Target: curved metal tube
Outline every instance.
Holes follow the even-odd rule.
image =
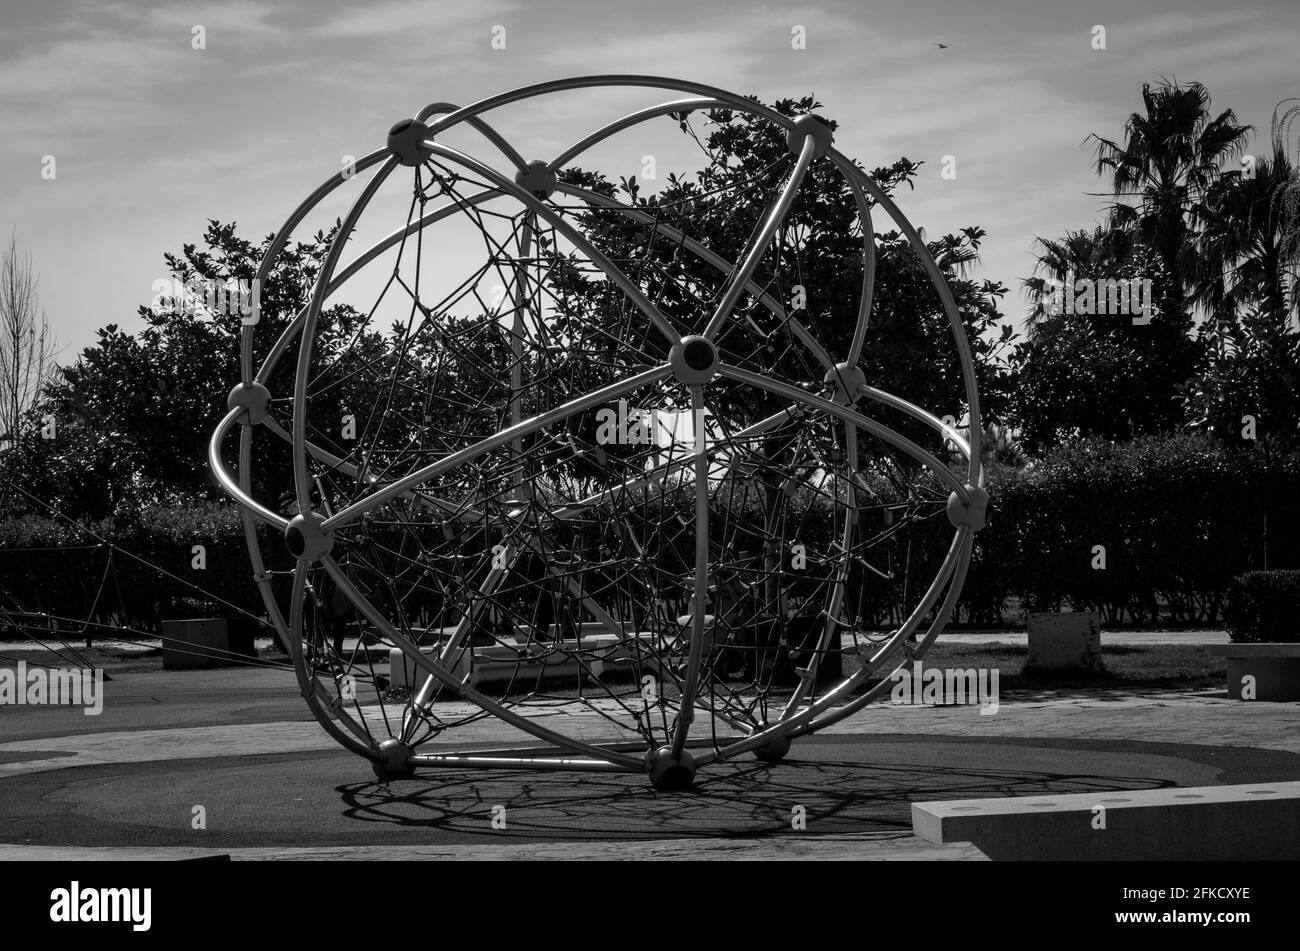
[[[723,364],[718,367],[719,375],[755,386],[799,403],[803,403],[865,430],[905,452],[917,461],[927,466],[965,502],[969,502],[970,495],[964,484],[954,477],[946,465],[914,442],[849,407],[836,403],[781,382],[741,368]]]
[[[396,158],[390,158],[372,177],[349,211],[331,245],[317,277],[311,302],[303,320],[294,386],[292,431],[295,494],[299,512],[305,513],[311,510],[311,484],[306,462],[306,401],[315,334],[315,328],[325,300],[333,273],[345,243],[355,228],[360,216],[383,182],[398,164]]]
[[[583,235],[548,205],[489,167],[462,153],[438,144],[432,140],[426,140],[425,144],[442,157],[471,169],[517,199],[562,234],[605,272],[606,276],[626,294],[643,314],[657,327],[670,345],[676,343],[681,336],[667,319],[627,276]]]
[[[772,209],[755,239],[751,248],[702,334],[711,339],[717,334],[731,313],[762,259],[778,228],[785,219],[816,154],[817,140],[811,135],[806,135],[802,144],[799,156],[776,205]]]
[[[561,406],[521,422],[413,472],[339,511],[324,521],[322,527],[326,531],[347,523],[384,504],[417,484],[511,442],[519,435],[525,435],[631,391],[665,378],[673,372],[667,364],[643,372],[570,401]]]
[[[289,237],[309,211],[335,189],[359,173],[383,160],[388,153],[386,148],[368,154],[356,162],[351,173],[346,168],[333,175],[323,183],[297,207],[274,237],[263,256],[256,278],[258,288],[265,286],[276,260],[287,242]],[[253,328],[260,320],[260,294],[254,293],[252,303],[253,313],[241,323],[241,378],[244,383],[250,382],[252,375],[252,358]]]
[[[834,704],[844,698],[870,675],[870,670],[864,667],[829,691],[815,702],[789,718],[752,734],[741,741],[718,751],[706,753],[696,758],[697,764],[702,766],[717,760],[728,759],[757,748],[778,735],[795,735],[798,729],[833,708]],[[910,636],[941,590],[957,561],[970,529],[963,527],[958,529],[944,564],[931,585],[927,595],[891,639],[889,644],[898,644]]]
[[[470,117],[466,123],[478,131],[489,141],[521,172],[527,170],[528,165],[517,150],[487,122],[478,117]],[[425,106],[415,117],[422,122],[434,115],[441,115],[457,111],[459,107],[449,102],[439,102]]]
[[[657,222],[653,216],[612,199],[579,187],[560,184],[557,190],[608,209],[620,211],[644,224],[654,224],[658,231],[719,271],[729,273],[733,266],[719,255],[672,226]],[[825,349],[800,321],[788,316],[782,303],[750,278],[745,287],[774,315],[783,322],[788,322],[792,332],[815,356],[827,369],[832,369],[836,364]]]
[[[973,536],[968,534],[963,543],[962,557],[957,560],[944,601],[929,628],[912,653],[913,658],[923,656],[938,635],[946,626],[960,594],[969,563],[969,549],[973,542]],[[876,700],[889,688],[889,679],[884,679],[879,685],[842,706],[826,711],[792,732],[792,736],[814,732],[840,721],[857,712]],[[871,666],[872,671],[880,664],[880,653],[872,657]],[[896,652],[896,647],[890,653]]]
[[[321,562],[334,581],[349,597],[361,613],[412,661],[466,700],[493,714],[497,718],[525,732],[554,745],[635,770],[642,768],[642,761],[638,758],[570,738],[546,728],[500,704],[458,680],[440,665],[433,661],[392,626],[355,587],[345,572],[328,556],[322,556]]]
[[[928,249],[916,231],[886,194],[869,177],[862,175],[848,159],[831,149],[828,154],[845,175],[855,175],[877,204],[884,208],[907,238],[936,290],[949,321],[961,363],[974,452],[969,457],[967,482],[982,485],[980,407],[973,361],[963,325],[950,289]]]
[[[342,284],[385,251],[427,226],[462,210],[462,205],[474,206],[504,194],[494,189],[486,189],[464,199],[461,203],[450,202],[394,231],[367,250],[334,277],[326,293],[326,299],[333,295]],[[255,380],[265,385],[288,346],[300,331],[307,312],[310,307],[310,302],[303,307],[278,338],[261,365]]]
[[[692,111],[707,108],[723,107],[727,105],[723,100],[704,98],[694,98],[665,103],[629,114],[591,133],[555,157],[547,166],[553,171],[557,171],[585,151],[607,138],[647,120],[675,112]]]
[[[241,487],[228,472],[220,456],[221,444],[243,411],[240,407],[228,412],[214,431],[209,441],[209,466],[224,490],[248,512],[266,524],[271,525],[283,531],[287,528],[289,520],[263,506]]]

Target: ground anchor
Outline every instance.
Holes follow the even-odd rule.
[[[646,755],[646,770],[655,789],[661,791],[685,791],[693,785],[697,767],[694,760],[688,750],[682,750],[679,758],[674,758],[669,747],[665,746],[655,750],[648,751]]]

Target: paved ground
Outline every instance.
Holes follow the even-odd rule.
[[[1005,694],[997,714],[981,716],[977,707],[872,706],[826,734],[801,739],[787,762],[772,767],[750,760],[708,768],[691,794],[656,794],[641,776],[445,771],[386,785],[375,783],[367,765],[339,749],[308,716],[286,670],[238,670],[115,674],[100,717],[68,708],[0,707],[0,857],[191,857],[215,852],[253,859],[414,857],[421,858],[685,857],[712,858],[978,858],[972,848],[932,846],[909,835],[911,801],[1300,779],[1300,705],[1229,702],[1222,691],[1058,691]],[[486,719],[463,731],[465,745],[511,743],[519,737],[510,729]],[[602,717],[554,709],[551,723],[581,736],[603,735]],[[195,805],[206,810],[206,831],[190,827]],[[505,828],[492,828],[493,807],[505,807]],[[791,821],[801,808],[808,828],[793,830]]]
[[[453,861],[658,860],[751,861],[778,858],[787,860],[988,861],[980,851],[969,845],[941,846],[922,841],[905,832],[873,832],[844,835],[787,835],[777,846],[772,838],[669,839],[592,842],[497,843],[482,845],[386,845],[319,848],[271,847],[223,848],[184,846],[163,849],[132,847],[87,848],[0,846],[0,860],[69,861],[140,861],[196,859],[226,857],[238,861],[371,861],[388,860]]]
[[[1199,645],[1229,643],[1228,633],[1222,629],[1116,630],[1102,629],[1101,634],[1102,645],[1194,644]],[[1027,632],[1022,629],[948,631],[940,635],[937,640],[946,643],[1006,643],[1020,645],[1027,645]],[[126,654],[160,651],[162,642],[158,638],[129,641],[97,638],[93,641],[96,647]],[[0,655],[10,654],[17,655],[42,648],[31,640],[17,641],[0,641]],[[258,649],[266,650],[272,646],[273,640],[270,636],[256,639]],[[357,650],[356,638],[347,638],[343,644],[348,652]],[[853,647],[853,634],[846,634],[841,638],[845,647]],[[71,646],[80,648],[85,642],[73,642]]]

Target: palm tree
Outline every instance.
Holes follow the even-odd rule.
[[[1280,199],[1285,211],[1284,218],[1285,222],[1281,245],[1283,256],[1294,262],[1300,257],[1300,159],[1291,161],[1292,169],[1290,180],[1282,191]],[[1284,100],[1284,102],[1298,102],[1283,113],[1280,123],[1275,113],[1274,126],[1274,138],[1285,143],[1291,142],[1291,126],[1294,119],[1300,115],[1300,100]],[[1299,276],[1293,268],[1292,275],[1292,285],[1294,294]]]
[[[1135,249],[1132,232],[1108,226],[1098,226],[1091,230],[1066,231],[1061,239],[1036,238],[1034,275],[1022,282],[1030,304],[1025,330],[1028,339],[1035,339],[1060,315],[1051,312],[1062,287],[1079,277],[1118,276],[1130,262]]]
[[[1112,195],[1111,221],[1115,226],[1131,230],[1159,255],[1174,285],[1165,290],[1171,314],[1185,313],[1184,292],[1193,283],[1191,218],[1194,210],[1220,175],[1222,163],[1241,154],[1250,126],[1239,124],[1231,108],[1211,119],[1208,90],[1198,82],[1182,86],[1175,81],[1163,80],[1155,86],[1143,84],[1142,93],[1145,113],[1132,112],[1125,124],[1123,145],[1095,134],[1088,137],[1096,143],[1096,171],[1099,176],[1110,176]]]
[[[1246,308],[1255,308],[1284,326],[1300,305],[1295,276],[1300,257],[1300,243],[1297,238],[1296,170],[1287,151],[1290,122],[1300,110],[1300,104],[1283,109],[1289,99],[1280,104],[1273,115],[1271,157],[1256,161],[1252,175],[1233,173],[1223,176],[1210,187],[1197,213],[1195,296],[1214,320],[1235,323]]]

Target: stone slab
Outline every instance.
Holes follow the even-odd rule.
[[[969,842],[993,860],[1144,860],[1187,861],[1263,860],[1293,861],[1300,858],[1300,781],[1200,787],[1179,787],[1060,795],[916,802],[912,804],[913,832],[919,837],[935,843]]]

